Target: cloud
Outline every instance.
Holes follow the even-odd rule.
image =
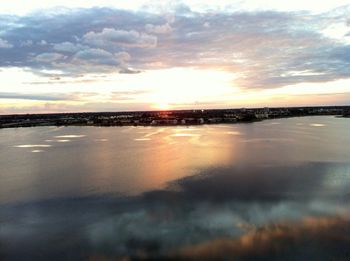
[[[58,43],[53,45],[53,49],[56,51],[68,53],[74,53],[80,50],[87,48],[87,47],[80,44],[74,44],[70,42],[64,42],[62,43]]]
[[[157,43],[157,37],[144,33],[140,33],[134,30],[129,31],[121,30],[116,30],[113,28],[104,28],[101,32],[97,33],[93,32],[89,32],[83,36],[83,41],[86,43],[97,46],[102,47],[110,45],[119,45],[125,47],[151,48],[156,47]]]
[[[34,94],[30,93],[12,92],[0,92],[0,100],[3,99],[16,99],[27,100],[56,102],[54,101],[78,101],[82,102],[86,99],[98,95],[97,93],[93,92],[74,92],[66,94],[62,93],[46,93]]]
[[[45,63],[50,63],[55,62],[64,58],[64,55],[63,55],[59,53],[44,53],[37,55],[34,59],[35,61]]]
[[[129,53],[125,52],[118,52],[120,53],[116,53],[114,54],[116,58],[123,61],[127,61],[131,59],[131,57]]]
[[[0,48],[4,48],[5,49],[14,47],[13,46],[13,45],[9,43],[7,43],[9,42],[0,38]]]
[[[184,67],[224,70],[233,74],[234,80],[233,85],[247,89],[266,89],[307,82],[325,82],[350,78],[350,66],[349,45],[346,40],[333,39],[325,34],[324,30],[342,21],[348,21],[346,11],[333,10],[326,13],[314,14],[300,11],[290,12],[264,11],[233,11],[225,12],[218,10],[210,12],[198,13],[183,5],[177,5],[171,13],[149,12],[136,12],[109,8],[63,9],[58,12],[51,11],[20,16],[0,16],[0,21],[3,26],[0,42],[0,67],[20,67],[29,69],[39,74],[46,70],[61,70],[63,75],[71,76],[88,73],[131,73],[163,68]],[[125,52],[129,56],[121,57]],[[346,5],[342,10],[348,10]]]
[[[33,45],[33,41],[31,40],[27,40],[23,42],[19,45],[22,47],[27,46],[32,46]]]
[[[27,100],[46,101],[62,101],[69,100],[70,98],[70,96],[65,94],[32,94],[22,93],[4,92],[0,92],[0,99],[20,99]]]
[[[169,23],[165,23],[167,24],[159,25],[147,24],[146,23],[145,28],[148,33],[160,34],[164,34],[169,33],[173,30],[172,29]]]
[[[13,106],[7,107],[2,106],[0,109],[0,113],[6,115],[10,114],[27,113],[35,114],[40,113],[60,113],[83,112],[107,112],[130,111],[138,111],[149,110],[151,109],[148,103],[132,101],[132,98],[127,98],[119,97],[118,100],[112,101],[101,101],[97,102],[87,101],[78,96],[75,100],[69,97],[64,101],[76,101],[81,103],[73,104],[50,100],[42,100],[42,103],[37,103],[34,105],[29,105],[21,104],[17,106]]]
[[[42,41],[37,42],[37,45],[42,46],[44,46],[48,44],[45,40],[40,40]]]
[[[76,61],[78,60],[84,63],[84,62],[93,64],[104,65],[119,65],[119,60],[112,54],[102,49],[98,49],[93,48],[89,49],[80,51],[75,54],[74,59]]]
[[[124,68],[120,70],[119,69],[119,73],[124,74],[137,74],[142,72],[140,70],[136,70],[129,68]]]
[[[129,91],[122,91],[112,92],[111,95],[111,100],[118,101],[134,101],[137,96],[147,93],[148,93],[147,91],[143,90],[133,90]]]

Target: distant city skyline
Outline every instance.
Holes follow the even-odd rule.
[[[42,3],[38,1],[7,1],[0,6],[0,114],[25,113],[48,113],[94,111],[121,111],[179,109],[193,109],[295,106],[350,105],[350,4],[346,1],[299,1],[289,2],[273,0],[239,1],[185,1],[64,1],[53,0]]]

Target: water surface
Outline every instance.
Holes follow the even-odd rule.
[[[15,260],[85,260],[114,259],[126,256],[144,258],[192,258],[196,259],[233,257],[242,259],[257,258],[279,259],[346,258],[349,254],[346,247],[349,243],[350,135],[350,119],[331,117],[304,117],[272,120],[248,124],[163,127],[43,127],[0,130],[0,258]]]

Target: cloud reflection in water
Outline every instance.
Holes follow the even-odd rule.
[[[325,251],[329,257],[346,257],[345,247],[349,242],[350,223],[348,217],[350,209],[347,203],[349,198],[350,180],[346,175],[341,177],[343,186],[341,190],[326,182],[333,171],[337,170],[343,173],[349,172],[349,165],[341,163],[312,163],[308,164],[279,167],[233,167],[204,169],[194,176],[182,178],[171,182],[165,189],[149,191],[135,196],[105,195],[75,198],[60,198],[44,201],[1,206],[0,215],[2,227],[0,233],[0,252],[5,259],[24,260],[59,260],[66,259],[81,260],[93,257],[118,258],[125,256],[151,259],[157,257],[169,258],[200,259],[207,258],[224,259],[225,257],[252,258],[264,257],[272,259],[316,259],[323,256]]]

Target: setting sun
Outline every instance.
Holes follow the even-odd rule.
[[[168,103],[164,102],[159,102],[161,103],[157,103],[152,106],[152,108],[159,110],[167,110],[171,109],[171,107]]]

